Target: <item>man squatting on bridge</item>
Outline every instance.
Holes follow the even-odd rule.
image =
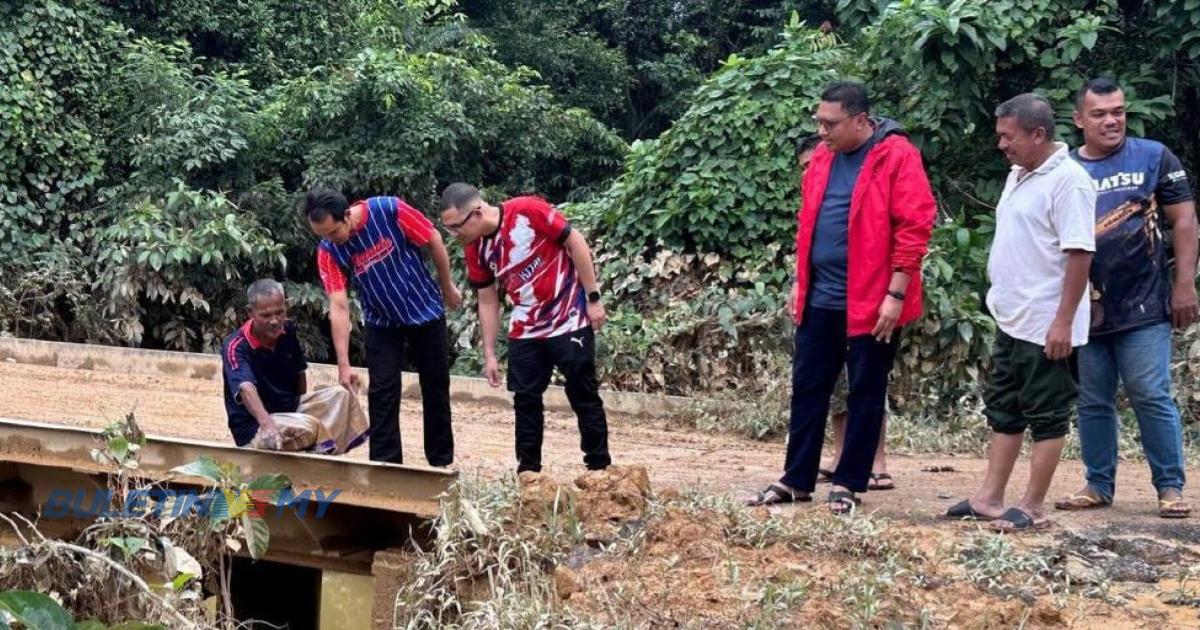
[[[283,287],[276,280],[262,279],[252,284],[247,291],[250,319],[228,337],[222,348],[224,399],[230,430],[237,445],[279,450],[313,450],[318,453],[341,454],[361,443],[367,436],[367,425],[356,397],[343,387],[334,387],[308,392],[306,375],[307,361],[297,337],[295,323],[287,319],[287,306]]]
[[[572,231],[564,216],[546,201],[535,197],[517,197],[495,207],[484,202],[478,190],[466,184],[453,184],[442,193],[442,217],[446,231],[465,245],[469,281],[477,289],[487,377],[493,388],[501,383],[494,342],[499,326],[498,280],[515,306],[510,322],[508,387],[514,394],[518,471],[540,471],[544,420],[542,396],[556,366],[565,376],[567,397],[578,417],[584,461],[589,470],[609,467],[607,423],[596,375],[594,333],[605,321],[591,252],[581,234]],[[322,238],[318,250],[318,268],[330,300],[331,323],[342,391],[355,392],[358,383],[349,363],[349,311],[347,271],[355,278],[366,322],[371,459],[402,463],[398,421],[401,366],[406,345],[411,347],[421,380],[426,457],[431,465],[444,466],[454,461],[450,418],[447,332],[442,304],[457,309],[463,301],[450,275],[449,259],[441,238],[422,214],[396,197],[374,197],[351,205],[335,190],[313,189],[300,206],[314,233]],[[304,359],[285,311],[281,290],[271,315],[279,328],[293,333],[289,338],[301,365]],[[263,431],[264,440],[250,442],[254,431],[235,432],[236,443],[278,447],[271,430]],[[440,288],[427,272],[420,248],[428,248],[438,270]],[[230,423],[240,411],[238,401],[230,399]]]

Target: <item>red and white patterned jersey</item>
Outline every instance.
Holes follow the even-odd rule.
[[[564,216],[545,200],[536,197],[524,196],[511,199],[500,205],[500,224],[497,231],[466,246],[465,251],[469,281],[474,288],[483,288],[498,282],[513,305],[509,326],[509,339],[532,339],[553,337],[577,331],[590,325],[586,308],[586,297],[569,254],[564,245],[571,228]]]

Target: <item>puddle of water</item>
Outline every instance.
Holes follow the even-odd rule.
[[[322,574],[319,629],[324,630],[371,630],[372,617],[373,579],[369,576],[349,574],[326,570]]]

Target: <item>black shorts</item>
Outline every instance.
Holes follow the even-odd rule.
[[[1007,434],[1020,434],[1028,428],[1034,441],[1065,437],[1068,432],[1078,396],[1078,376],[1075,351],[1067,359],[1052,361],[1046,358],[1043,346],[1013,338],[999,330],[993,347],[992,367],[984,393],[985,413],[992,431]]]

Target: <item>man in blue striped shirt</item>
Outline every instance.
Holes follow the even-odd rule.
[[[347,290],[352,277],[356,287],[366,327],[366,357],[369,379],[370,459],[402,464],[403,458],[399,422],[402,368],[406,345],[419,374],[424,416],[424,451],[430,466],[448,466],[454,459],[449,396],[448,342],[444,308],[459,309],[463,299],[452,279],[446,246],[428,218],[397,197],[375,197],[349,204],[341,192],[320,188],[309,191],[302,208],[313,232],[322,239],[317,250],[318,269],[330,301],[330,320],[340,384],[356,392],[358,383],[349,363],[350,311]],[[440,283],[436,283],[428,271],[423,250],[427,250],[435,263]]]

